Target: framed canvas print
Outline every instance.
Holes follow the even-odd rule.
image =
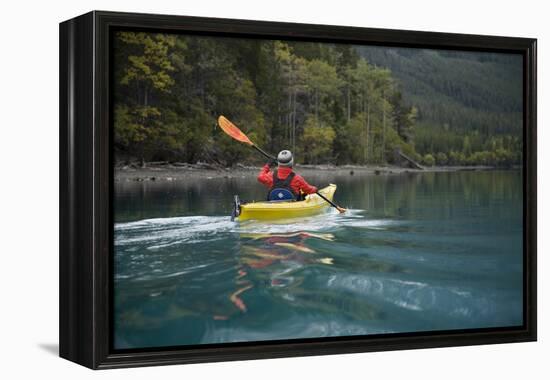
[[[452,34],[94,11],[60,24],[60,356],[91,368],[105,368],[531,341],[536,339],[536,39]]]

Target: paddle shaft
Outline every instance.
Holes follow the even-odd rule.
[[[341,212],[342,212],[341,210],[342,208],[334,203],[330,200],[324,196],[318,191],[317,190],[316,194],[332,206]]]
[[[272,160],[276,160],[276,158],[267,153],[260,148],[254,144],[251,146],[254,148],[263,155],[267,158]]]

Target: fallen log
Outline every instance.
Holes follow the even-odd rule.
[[[412,167],[416,169],[422,170],[426,169],[424,167],[410,157],[405,154],[400,150],[396,150],[397,155],[401,158],[408,162],[408,164]]]

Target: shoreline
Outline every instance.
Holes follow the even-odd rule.
[[[231,168],[217,167],[207,164],[183,164],[173,165],[172,164],[149,164],[145,167],[126,166],[114,168],[114,182],[141,181],[179,181],[189,179],[238,178],[254,176],[261,170],[261,166],[250,166],[238,165]],[[510,170],[510,169],[487,166],[441,166],[427,167],[423,170],[389,165],[345,165],[341,166],[327,165],[297,165],[293,168],[298,174],[306,176],[312,176],[324,173],[335,175],[398,175],[408,173],[422,173],[470,171]]]

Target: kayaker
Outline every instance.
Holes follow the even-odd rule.
[[[268,200],[300,200],[305,195],[317,192],[317,187],[311,185],[306,182],[303,177],[297,174],[293,170],[293,164],[294,162],[292,153],[288,150],[283,150],[278,154],[277,159],[265,164],[258,176],[258,181],[265,185],[270,189],[268,195]],[[271,168],[277,166],[277,168],[271,172]]]

